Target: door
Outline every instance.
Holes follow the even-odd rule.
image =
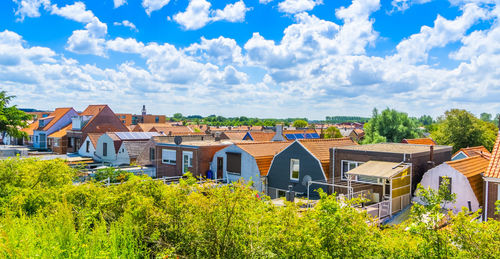
[[[39,137],[40,140],[39,147],[43,149],[47,148],[46,135],[47,134],[41,133],[40,132]]]
[[[223,178],[223,157],[218,157],[217,160],[217,172],[215,177],[216,179]]]
[[[188,172],[190,167],[192,167],[192,163],[193,153],[189,151],[183,151],[183,173],[184,173]]]

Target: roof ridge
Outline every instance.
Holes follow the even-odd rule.
[[[462,163],[466,161],[475,159],[480,158],[482,158],[486,160],[488,159],[483,156],[479,155],[473,155],[475,156],[471,156],[466,158],[450,161],[446,161],[445,163],[450,164],[457,164]]]

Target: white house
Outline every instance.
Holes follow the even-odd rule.
[[[94,153],[94,158],[96,161],[108,163],[112,165],[125,165],[135,161],[142,150],[142,149],[146,147],[148,142],[152,137],[161,135],[160,133],[154,132],[108,132],[98,138],[96,146],[96,150]]]
[[[99,137],[104,134],[98,133],[89,133],[83,142],[81,146],[78,151],[79,155],[86,157],[94,157]]]
[[[239,180],[243,180],[247,182],[253,181],[253,187],[260,192],[264,192],[265,187],[262,180],[266,176],[273,158],[278,153],[289,145],[289,142],[262,142],[260,143],[246,143],[234,144],[216,152],[211,163],[211,171],[214,172],[216,179],[226,179],[230,182],[235,182]]]
[[[38,121],[38,128],[33,131],[33,148],[46,149],[51,147],[48,144],[48,136],[57,131],[58,131],[67,126],[71,123],[71,118],[79,114],[72,108],[58,108],[47,117],[41,118]]]
[[[456,198],[455,203],[446,205],[448,209],[452,209],[454,213],[458,213],[464,207],[469,208],[473,211],[477,211],[480,207],[483,201],[483,182],[482,175],[487,169],[489,163],[489,159],[483,156],[476,156],[453,161],[449,161],[431,169],[425,173],[420,184],[425,188],[430,187],[431,189],[438,190],[443,181],[444,177],[449,177],[449,187],[451,192],[456,194]]]

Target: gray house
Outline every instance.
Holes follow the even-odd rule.
[[[330,165],[329,152],[330,148],[336,147],[356,145],[350,138],[339,138],[337,139],[309,139],[297,140],[290,145],[275,156],[271,164],[267,177],[267,194],[272,198],[283,197],[291,184],[297,196],[307,196],[307,181],[327,182],[330,177]],[[328,186],[319,184],[312,184],[309,189],[310,191],[310,197],[316,197],[319,195],[314,190],[321,188],[326,192],[328,191]]]
[[[111,164],[112,165],[126,165],[136,161],[139,155],[147,145],[149,140],[154,136],[159,136],[161,133],[153,132],[108,132],[98,138],[94,156],[94,160]]]

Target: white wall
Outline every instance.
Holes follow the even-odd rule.
[[[114,166],[115,165],[117,166],[120,165],[129,165],[130,163],[130,158],[128,154],[128,151],[123,143],[122,144],[119,150],[118,151],[116,158],[116,160],[112,162]]]
[[[255,158],[235,145],[231,145],[219,151],[214,155],[213,160],[210,166],[210,170],[215,174],[217,173],[217,158],[222,157],[224,162],[223,165],[223,178],[228,179],[229,182],[235,182],[242,178],[245,182],[253,181],[253,188],[261,192],[263,191],[263,187],[261,179],[260,174]],[[227,159],[226,152],[241,153],[241,175],[237,175],[229,173],[227,173],[226,169]],[[220,178],[219,174],[216,176]]]
[[[424,188],[430,187],[435,190],[439,190],[439,176],[446,176],[452,179],[452,192],[456,194],[456,200],[454,204],[450,204],[446,207],[449,209],[452,208],[454,213],[457,213],[462,210],[462,207],[468,208],[468,201],[471,201],[471,205],[472,211],[477,211],[480,205],[471,187],[467,178],[461,173],[457,171],[446,163],[444,163],[426,172],[423,177],[421,183]]]
[[[107,162],[112,163],[117,160],[117,155],[115,151],[114,142],[107,134],[103,134],[98,140],[96,149],[96,155],[94,159],[101,162]],[[103,156],[103,143],[107,143],[108,150],[107,155],[108,156]]]
[[[80,155],[86,157],[93,157],[96,150],[94,146],[89,137],[87,137],[83,143],[82,141],[82,144],[78,152],[79,154]],[[86,152],[86,144],[87,140],[89,143],[89,152]]]

